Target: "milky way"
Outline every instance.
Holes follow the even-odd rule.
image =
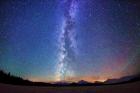
[[[58,47],[60,47],[60,51],[58,55],[59,59],[58,64],[57,75],[56,75],[58,80],[65,80],[65,76],[72,76],[74,74],[71,67],[68,64],[68,62],[71,62],[73,57],[77,52],[76,51],[77,47],[76,42],[76,38],[75,40],[76,35],[74,27],[75,27],[75,18],[77,7],[77,1],[75,0],[67,0],[63,3],[64,11],[63,9],[64,13],[64,17],[62,25],[61,33],[59,38],[59,42],[60,46]]]
[[[90,82],[99,81],[103,81],[107,79],[118,78],[131,75],[138,74],[140,73],[139,69],[140,67],[140,4],[140,0],[33,0],[0,0],[0,69],[6,72],[10,72],[13,76],[18,76],[34,81],[50,82],[61,81],[74,81],[85,80]]]

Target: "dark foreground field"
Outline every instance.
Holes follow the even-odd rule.
[[[77,87],[45,87],[29,86],[20,86],[12,85],[4,84],[0,84],[0,93],[140,93],[140,81],[137,82],[129,83],[128,84],[116,85],[99,86],[85,86],[81,87],[83,86],[79,87],[81,86]]]

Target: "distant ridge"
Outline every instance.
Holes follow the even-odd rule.
[[[140,74],[137,75],[127,76],[126,76],[119,79],[109,79],[104,82],[104,84],[122,84],[129,83],[133,82],[140,81]]]
[[[62,81],[64,82],[57,82],[50,84],[52,83],[38,82],[34,82],[27,80],[22,79],[21,77],[17,77],[10,74],[11,73],[6,73],[0,70],[0,83],[4,83],[8,84],[19,85],[34,86],[94,86],[109,85],[113,85],[122,84],[129,83],[133,82],[140,81],[140,75],[129,76],[123,77],[119,79],[109,79],[104,82],[101,82],[97,81],[94,83],[89,82],[84,80],[80,80],[79,82],[74,82],[70,83],[66,82]]]

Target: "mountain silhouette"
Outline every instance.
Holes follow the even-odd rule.
[[[133,82],[140,81],[140,74],[136,75],[127,76],[117,79],[109,79],[104,82],[104,84],[118,84],[129,83]]]
[[[73,82],[71,83],[62,81],[61,83],[61,81],[59,82],[52,83],[38,82],[33,82],[28,80],[22,79],[24,78],[14,76],[9,73],[5,73],[4,71],[0,70],[0,83],[4,83],[8,84],[19,85],[36,86],[96,86],[107,85],[111,85],[122,84],[129,83],[133,82],[140,81],[140,75],[127,76],[117,79],[109,79],[104,82],[101,82],[97,81],[94,83],[89,82],[84,80],[81,80],[77,82]]]

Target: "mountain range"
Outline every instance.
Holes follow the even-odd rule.
[[[109,79],[104,82],[101,82],[97,81],[93,83],[83,80],[81,80],[77,82],[73,82],[69,83],[70,82],[63,82],[65,81],[61,82],[62,81],[53,83],[38,82],[34,82],[27,80],[22,79],[21,77],[17,77],[10,74],[11,73],[6,73],[2,71],[0,71],[0,83],[12,84],[16,85],[20,85],[35,86],[94,86],[109,85],[113,85],[122,84],[129,83],[133,82],[140,81],[140,74],[137,75],[127,76],[117,79]]]

